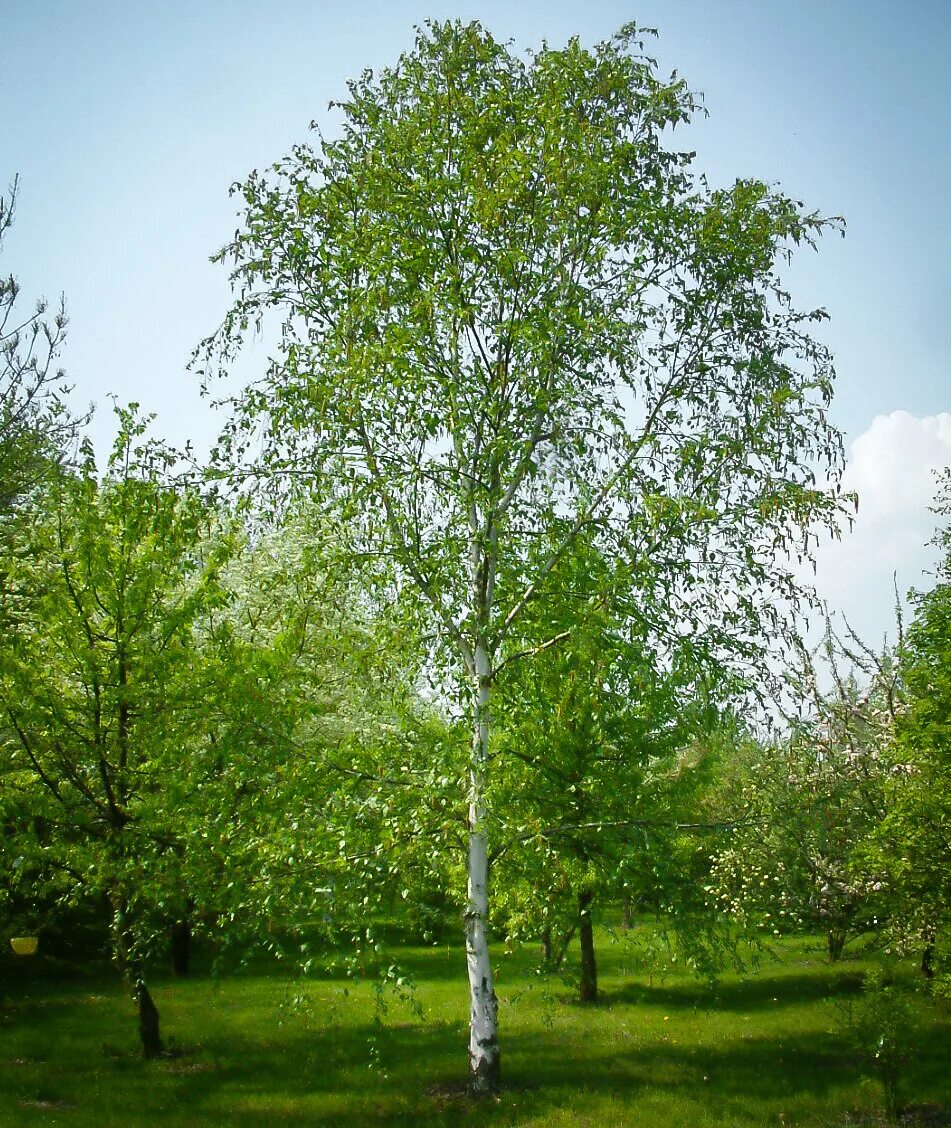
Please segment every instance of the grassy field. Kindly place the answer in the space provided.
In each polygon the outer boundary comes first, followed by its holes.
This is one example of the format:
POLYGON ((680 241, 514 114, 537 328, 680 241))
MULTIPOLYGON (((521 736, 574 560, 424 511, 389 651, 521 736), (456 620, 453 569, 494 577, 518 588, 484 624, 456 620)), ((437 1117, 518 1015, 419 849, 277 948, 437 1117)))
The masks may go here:
MULTIPOLYGON (((839 1125, 880 1123, 881 1089, 867 1080, 839 1028, 843 1010, 858 991, 867 962, 853 958, 830 968, 817 942, 786 941, 754 976, 726 976, 715 990, 682 973, 650 974, 635 946, 604 933, 598 938, 603 1002, 585 1008, 572 1001, 570 984, 534 975, 530 954, 497 956, 505 1090, 498 1100, 472 1105, 465 1096, 466 997, 461 947, 400 948, 397 955, 415 978, 422 1017, 406 1002, 392 1001, 381 1024, 375 1021, 374 990, 327 974, 308 983, 309 1004, 302 1008, 289 1005, 300 984, 270 964, 215 982, 200 972, 187 981, 158 979, 154 992, 170 1054, 149 1064, 138 1059, 133 1007, 113 974, 101 966, 69 970, 48 959, 0 958, 5 993, 0 1000, 0 1124, 105 1128, 290 1125, 637 1125, 641 1128, 728 1125, 839 1125)), ((951 1108, 951 1031, 948 1010, 921 1002, 921 1042, 904 1083, 907 1103, 929 1107, 925 1123, 951 1123, 938 1110, 951 1108)))

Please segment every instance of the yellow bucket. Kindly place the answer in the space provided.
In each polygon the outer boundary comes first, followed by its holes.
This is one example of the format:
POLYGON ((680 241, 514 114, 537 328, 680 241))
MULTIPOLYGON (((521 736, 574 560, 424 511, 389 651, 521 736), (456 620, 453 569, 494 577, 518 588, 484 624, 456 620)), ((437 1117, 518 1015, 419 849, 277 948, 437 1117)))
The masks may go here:
POLYGON ((19 956, 30 956, 36 953, 38 946, 38 937, 34 936, 28 936, 26 937, 17 937, 11 938, 10 942, 14 953, 19 956))

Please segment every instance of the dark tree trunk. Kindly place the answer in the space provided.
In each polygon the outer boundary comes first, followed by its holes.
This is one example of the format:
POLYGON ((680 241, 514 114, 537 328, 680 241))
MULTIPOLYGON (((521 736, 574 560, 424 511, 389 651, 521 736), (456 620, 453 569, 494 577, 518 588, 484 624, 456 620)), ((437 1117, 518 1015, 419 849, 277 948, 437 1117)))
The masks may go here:
POLYGON ((558 972, 566 955, 577 926, 574 923, 564 936, 560 940, 557 950, 553 949, 551 955, 551 961, 548 969, 553 972, 558 972))
POLYGON ((187 916, 171 925, 171 952, 173 972, 176 977, 187 977, 189 973, 191 934, 190 922, 187 916))
POLYGON ((828 955, 830 963, 835 963, 841 958, 846 939, 846 932, 844 928, 840 927, 834 927, 829 929, 827 937, 828 951, 828 955))
POLYGON ((928 933, 925 937, 925 946, 922 953, 921 962, 921 974, 929 981, 933 979, 934 975, 934 968, 933 963, 934 959, 935 937, 934 933, 928 933))
POLYGON ((142 1046, 143 1056, 147 1059, 155 1058, 163 1053, 163 1045, 160 1037, 159 1018, 159 1013, 144 981, 140 981, 135 984, 135 994, 138 1005, 139 1017, 139 1030, 142 1046))
POLYGON ((625 897, 623 901, 623 910, 622 925, 623 929, 628 931, 632 929, 634 924, 633 901, 631 897, 625 897))
POLYGON ((500 1056, 497 1052, 493 1060, 483 1058, 474 1068, 470 1068, 469 1081, 469 1090, 470 1096, 476 1099, 483 1099, 499 1093, 501 1086, 500 1056))
POLYGON ((541 950, 543 967, 547 970, 551 968, 553 956, 552 945, 552 936, 550 927, 546 927, 543 931, 541 937, 541 950))
POLYGON ((126 981, 131 986, 133 997, 138 1008, 139 1030, 143 1056, 148 1059, 162 1055, 163 1045, 160 1037, 159 1014, 145 981, 140 957, 135 953, 128 918, 128 904, 125 898, 118 897, 112 901, 113 915, 112 925, 116 959, 126 981))
POLYGON ((578 900, 579 914, 579 937, 581 957, 580 988, 580 1002, 595 1002, 597 998, 597 974, 593 936, 593 929, 590 908, 593 901, 593 893, 586 891, 579 894, 578 900))

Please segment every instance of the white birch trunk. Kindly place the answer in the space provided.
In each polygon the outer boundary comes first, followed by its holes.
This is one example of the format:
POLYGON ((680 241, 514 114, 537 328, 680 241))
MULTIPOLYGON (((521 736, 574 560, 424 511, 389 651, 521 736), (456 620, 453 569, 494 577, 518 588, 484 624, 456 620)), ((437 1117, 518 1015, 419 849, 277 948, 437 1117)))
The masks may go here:
POLYGON ((497 1000, 494 990, 487 935, 488 903, 488 867, 487 842, 484 821, 484 775, 488 757, 490 684, 491 676, 488 653, 484 642, 481 638, 475 646, 474 661, 476 680, 472 753, 470 762, 468 827, 469 831, 467 906, 465 919, 467 964, 470 993, 470 1036, 469 1053, 470 1085, 473 1094, 483 1096, 499 1090, 501 1077, 497 1022, 497 1000))

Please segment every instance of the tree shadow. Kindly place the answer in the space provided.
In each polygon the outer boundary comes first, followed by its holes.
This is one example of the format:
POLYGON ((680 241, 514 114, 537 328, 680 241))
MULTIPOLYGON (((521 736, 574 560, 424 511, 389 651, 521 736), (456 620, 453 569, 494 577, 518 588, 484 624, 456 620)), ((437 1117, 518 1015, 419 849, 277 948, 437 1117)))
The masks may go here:
POLYGON ((761 974, 753 978, 721 982, 712 986, 700 981, 673 985, 649 986, 642 983, 629 983, 618 989, 602 991, 604 1004, 657 1007, 666 1010, 713 1010, 739 1012, 769 1009, 777 1005, 808 1004, 837 997, 853 995, 860 992, 864 976, 860 970, 840 970, 818 977, 813 973, 769 975, 761 974))
MULTIPOLYGON (((261 1021, 259 1031, 230 1026, 227 1012, 215 1024, 195 1024, 199 1042, 178 1046, 175 1054, 148 1064, 136 1059, 132 1011, 117 1019, 121 996, 118 985, 100 986, 102 1007, 82 1033, 91 1040, 87 1052, 74 1036, 89 989, 69 982, 52 998, 28 994, 18 1000, 13 1022, 30 1027, 23 1045, 46 1047, 47 1064, 32 1061, 32 1084, 43 1099, 68 1099, 93 1108, 100 1090, 140 1096, 156 1111, 186 1109, 189 1123, 253 1128, 266 1122, 351 1128, 373 1123, 393 1125, 505 1125, 544 1118, 573 1105, 579 1090, 628 1104, 647 1096, 670 1096, 672 1109, 696 1109, 697 1118, 725 1124, 757 1123, 750 1109, 822 1105, 856 1082, 858 1065, 834 1033, 789 1031, 766 1035, 741 1033, 739 1022, 714 1044, 695 1039, 679 1044, 671 1037, 676 1025, 654 1032, 659 1023, 633 1007, 663 1007, 671 1013, 707 1009, 730 1013, 777 1004, 812 1003, 831 994, 844 995, 856 990, 860 977, 845 971, 818 980, 796 974, 721 985, 716 999, 702 984, 655 988, 631 986, 607 996, 605 1008, 617 1022, 614 1045, 585 1041, 583 1033, 540 1028, 520 1029, 515 1018, 503 1028, 504 1091, 498 1102, 471 1103, 465 1092, 467 1030, 462 1020, 358 1022, 347 1005, 336 1011, 315 1011, 290 1021, 261 1021), (103 1054, 102 1033, 122 1028, 127 1049, 103 1054), (59 1087, 58 1056, 69 1057, 69 1081, 59 1087)), ((951 1069, 951 1039, 932 1037, 914 1066, 909 1092, 946 1093, 951 1069)), ((0 1087, 15 1097, 26 1090, 11 1080, 0 1087)), ((0 1074, 12 1065, 0 1050, 0 1074)), ((178 999, 176 1008, 187 1013, 188 999, 178 999)), ((427 959, 423 979, 432 980, 427 959)))

